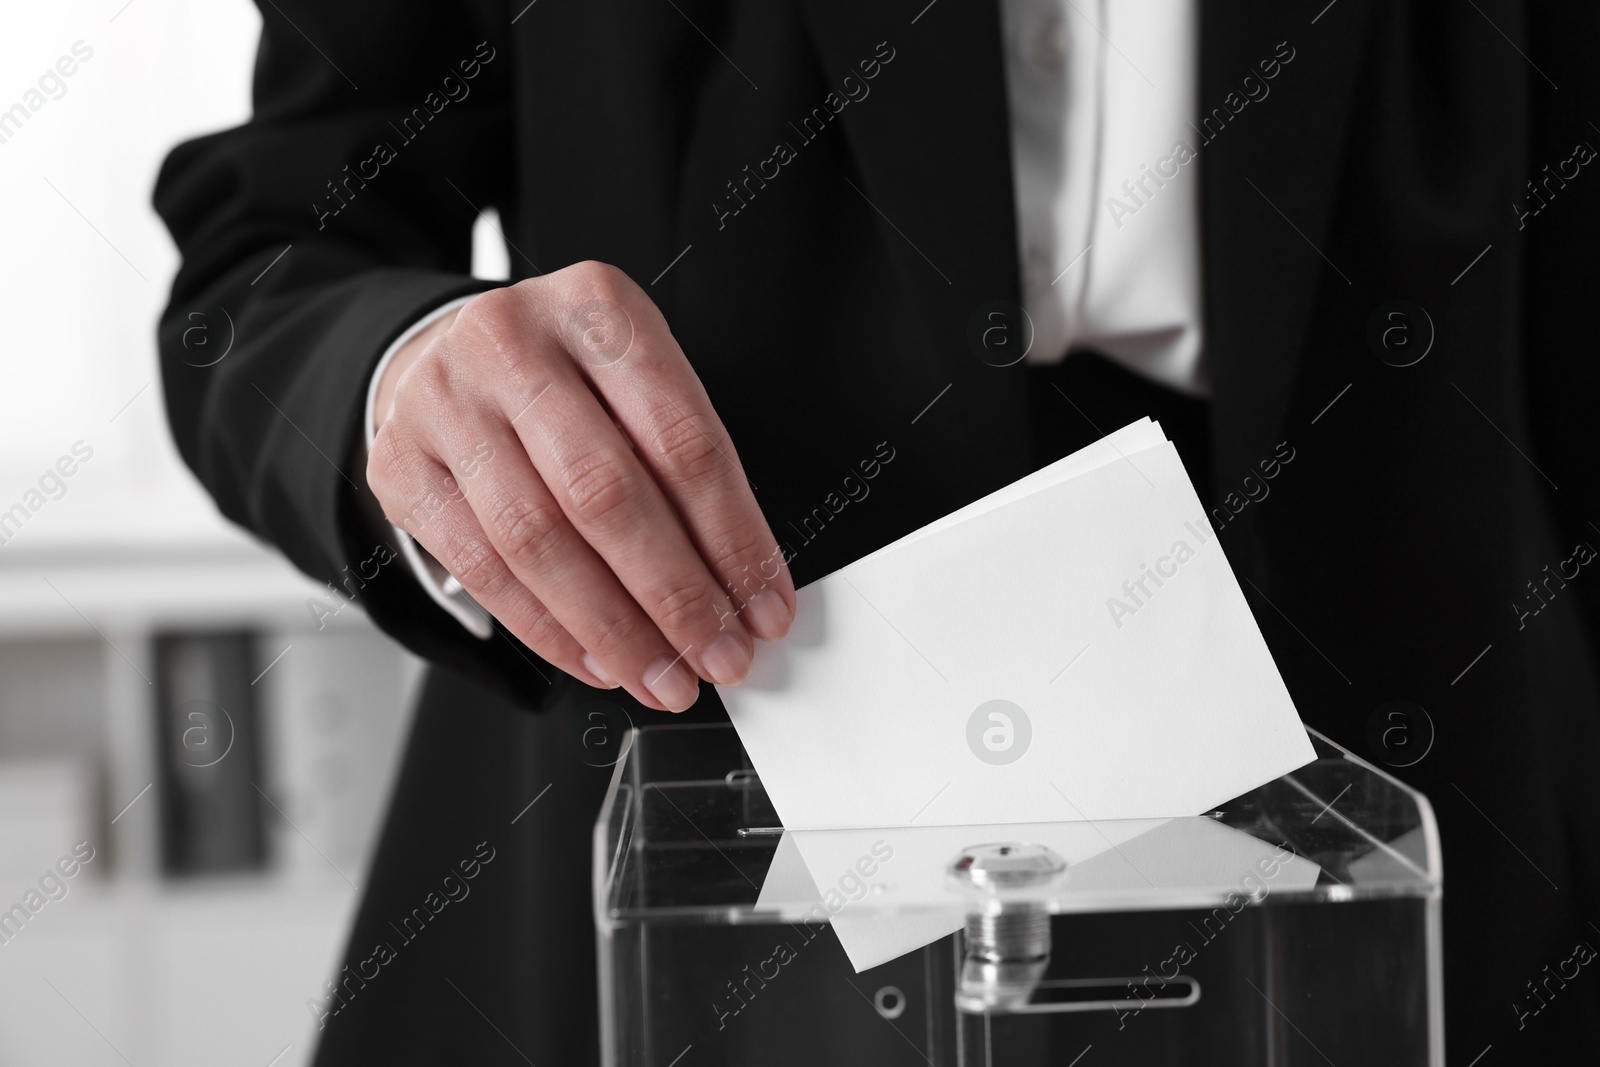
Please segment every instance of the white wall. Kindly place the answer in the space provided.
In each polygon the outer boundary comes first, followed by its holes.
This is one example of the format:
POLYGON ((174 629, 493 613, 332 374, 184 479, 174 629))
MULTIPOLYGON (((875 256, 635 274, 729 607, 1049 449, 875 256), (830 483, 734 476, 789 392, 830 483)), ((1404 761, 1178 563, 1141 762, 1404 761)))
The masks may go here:
POLYGON ((166 435, 156 374, 153 333, 177 260, 169 240, 148 201, 162 156, 181 139, 239 123, 249 114, 248 88, 260 18, 245 0, 100 0, 94 3, 8 4, 0 40, 0 110, 28 101, 28 93, 79 40, 93 55, 62 81, 60 98, 50 98, 0 146, 0 301, 5 310, 0 347, 0 508, 9 507, 76 440, 93 447, 93 459, 68 481, 68 493, 44 507, 2 552, 74 542, 169 543, 175 540, 236 543, 181 466, 166 435))
POLYGON ((20 900, 46 867, 80 839, 93 841, 97 858, 0 949, 0 1064, 292 1067, 309 1061, 315 1030, 305 1003, 335 966, 391 779, 417 665, 350 610, 321 630, 304 601, 318 589, 226 523, 178 460, 164 426, 153 334, 177 258, 148 201, 161 158, 179 140, 243 121, 260 18, 246 0, 97 0, 92 3, 8 4, 0 31, 0 113, 46 82, 43 103, 0 147, 0 512, 23 499, 45 470, 81 440, 94 454, 0 549, 0 909, 20 900), (244 627, 258 631, 260 663, 290 649, 262 678, 263 787, 283 813, 268 812, 271 868, 259 875, 176 883, 159 876, 156 793, 140 791, 156 778, 149 638, 158 628, 244 627), (81 40, 75 72, 55 86, 46 73, 81 40))

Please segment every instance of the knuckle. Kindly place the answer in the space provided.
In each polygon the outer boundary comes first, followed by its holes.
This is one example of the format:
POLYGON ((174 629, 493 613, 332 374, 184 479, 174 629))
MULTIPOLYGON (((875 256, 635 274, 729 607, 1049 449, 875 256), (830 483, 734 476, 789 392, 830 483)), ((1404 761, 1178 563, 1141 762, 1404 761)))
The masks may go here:
POLYGON ((569 647, 567 631, 542 604, 534 603, 524 614, 512 630, 526 646, 551 662, 569 647))
POLYGON ((531 567, 547 556, 559 542, 564 520, 557 510, 524 498, 515 498, 503 502, 491 513, 488 526, 495 531, 496 539, 506 560, 514 566, 531 567))
POLYGON ((480 293, 459 309, 451 328, 476 333, 495 333, 513 318, 520 303, 515 287, 500 287, 480 293))
POLYGON ((673 411, 659 421, 653 437, 652 448, 664 465, 667 477, 678 483, 692 482, 716 473, 727 465, 726 450, 701 427, 692 415, 679 411, 673 411))
POLYGON ((498 554, 491 545, 479 538, 452 545, 443 561, 447 571, 477 599, 496 600, 509 576, 500 562, 498 554))
POLYGON ((770 558, 774 547, 774 540, 768 533, 751 524, 742 523, 729 531, 721 533, 711 538, 707 553, 717 570, 728 573, 741 572, 752 572, 756 566, 770 558))
POLYGON ((713 609, 716 599, 711 587, 703 581, 692 581, 668 587, 655 598, 655 607, 653 614, 662 629, 668 631, 681 631, 701 625, 714 616, 713 609))
POLYGON ((437 345, 419 357, 396 381, 394 399, 396 415, 414 409, 415 405, 420 404, 430 409, 452 392, 453 385, 450 362, 437 345))
POLYGON ((596 620, 595 636, 588 643, 590 652, 602 661, 626 658, 634 651, 640 637, 641 626, 632 614, 626 613, 619 616, 609 617, 596 620))
POLYGON ((621 269, 604 262, 589 260, 575 264, 571 269, 574 283, 586 296, 622 300, 633 286, 631 279, 621 269))
POLYGON ((563 487, 574 514, 580 522, 590 526, 603 527, 630 513, 639 493, 638 481, 620 464, 598 456, 591 456, 572 467, 564 480, 563 487))
POLYGON ((461 356, 475 366, 485 367, 493 373, 510 375, 510 382, 520 382, 531 347, 522 341, 527 332, 523 327, 523 309, 528 291, 518 288, 504 287, 483 292, 461 308, 452 327, 452 332, 460 331, 460 339, 466 342, 461 348, 461 356))

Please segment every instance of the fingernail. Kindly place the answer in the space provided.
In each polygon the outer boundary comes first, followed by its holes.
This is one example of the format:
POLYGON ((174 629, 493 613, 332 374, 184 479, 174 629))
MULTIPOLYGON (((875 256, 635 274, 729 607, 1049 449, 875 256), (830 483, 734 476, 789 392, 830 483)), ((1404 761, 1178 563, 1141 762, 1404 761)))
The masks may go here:
POLYGON ((592 654, 585 652, 581 658, 582 667, 587 671, 607 689, 615 689, 619 685, 604 669, 592 654))
POLYGON ((723 633, 710 643, 701 654, 700 661, 705 670, 717 684, 730 686, 738 684, 747 676, 751 665, 751 655, 744 643, 731 633, 723 633))
POLYGON ((759 593, 747 603, 741 615, 751 630, 763 640, 776 641, 787 633, 793 620, 789 607, 777 591, 769 588, 759 593))
POLYGON ((683 661, 681 656, 675 659, 662 655, 645 667, 642 681, 654 698, 669 710, 676 712, 684 711, 696 701, 699 691, 698 680, 693 672, 683 661))

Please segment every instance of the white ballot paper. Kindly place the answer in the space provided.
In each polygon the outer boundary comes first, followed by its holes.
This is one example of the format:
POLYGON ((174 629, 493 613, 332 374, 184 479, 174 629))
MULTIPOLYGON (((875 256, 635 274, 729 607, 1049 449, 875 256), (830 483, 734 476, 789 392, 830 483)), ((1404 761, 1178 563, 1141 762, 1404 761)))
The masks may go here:
POLYGON ((718 691, 783 824, 791 831, 1148 819, 1196 815, 1314 759, 1312 747, 1180 459, 1155 422, 1139 421, 798 591, 796 625, 784 642, 758 646, 748 681, 718 691))
MULTIPOLYGON (((858 973, 959 930, 965 923, 965 901, 950 892, 946 869, 951 859, 973 843, 971 827, 909 827, 890 829, 784 832, 755 905, 758 911, 776 911, 831 923, 850 961, 858 973)), ((1289 850, 1207 818, 1028 824, 986 827, 986 840, 1022 841, 1048 847, 1069 865, 1070 894, 1081 899, 1114 899, 1125 906, 1130 894, 1159 897, 1165 906, 1209 907, 1218 897, 1233 893, 1240 898, 1309 890, 1316 884, 1321 867, 1289 850)))

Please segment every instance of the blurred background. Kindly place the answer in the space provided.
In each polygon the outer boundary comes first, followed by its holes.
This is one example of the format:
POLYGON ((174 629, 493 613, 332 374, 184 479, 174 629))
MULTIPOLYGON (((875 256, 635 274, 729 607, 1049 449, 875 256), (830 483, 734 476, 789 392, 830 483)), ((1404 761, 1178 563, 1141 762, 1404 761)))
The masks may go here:
MULTIPOLYGON (((162 157, 178 141, 244 121, 260 17, 247 0, 99 0, 8 9, 0 44, 0 284, 7 321, 0 412, 0 1064, 289 1065, 309 1063, 317 1025, 307 1003, 334 972, 390 785, 419 666, 337 597, 222 520, 169 443, 154 347, 154 329, 178 260, 148 200, 162 157)), ((197 366, 222 358, 233 335, 226 317, 195 315, 189 347, 197 366)), ((504 249, 478 240, 475 270, 484 277, 505 277, 504 249)))

